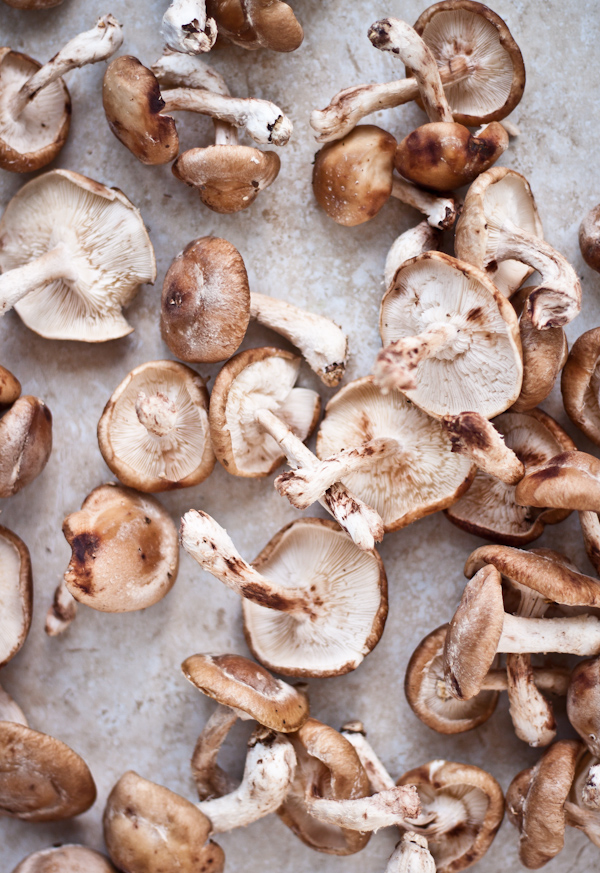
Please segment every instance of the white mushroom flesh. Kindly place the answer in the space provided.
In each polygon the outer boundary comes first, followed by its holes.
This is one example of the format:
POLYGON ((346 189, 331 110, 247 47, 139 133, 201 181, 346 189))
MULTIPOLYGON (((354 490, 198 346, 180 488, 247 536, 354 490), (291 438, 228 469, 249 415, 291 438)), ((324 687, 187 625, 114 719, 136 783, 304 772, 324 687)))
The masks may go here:
POLYGON ((211 18, 207 18, 205 0, 174 0, 162 17, 161 32, 167 45, 175 51, 193 55, 210 51, 216 40, 217 34, 216 22, 211 18))
POLYGON ((0 664, 8 660, 19 647, 26 629, 26 618, 24 598, 21 583, 21 556, 15 545, 9 540, 0 536, 0 664))
POLYGON ((402 841, 398 844, 387 865, 385 873, 436 873, 436 867, 435 862, 428 848, 427 839, 412 832, 408 832, 403 835, 402 841))
POLYGON ((13 52, 6 55, 0 63, 0 138, 17 153, 24 154, 33 153, 53 144, 63 124, 68 96, 64 83, 60 80, 50 83, 29 102, 16 117, 11 104, 15 96, 21 88, 39 69, 39 64, 23 55, 13 52))

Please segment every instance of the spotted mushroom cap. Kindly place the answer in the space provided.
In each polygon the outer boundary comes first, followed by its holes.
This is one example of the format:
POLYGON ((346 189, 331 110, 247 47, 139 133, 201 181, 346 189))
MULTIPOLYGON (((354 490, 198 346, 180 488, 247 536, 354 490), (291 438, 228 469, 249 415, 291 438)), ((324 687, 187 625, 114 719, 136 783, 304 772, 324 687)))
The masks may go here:
POLYGON ((27 546, 19 537, 7 528, 0 525, 0 668, 15 656, 25 641, 31 624, 33 600, 33 586, 31 560, 27 546))
POLYGON ((68 844, 56 847, 40 850, 28 856, 16 867, 13 873, 117 873, 116 869, 104 855, 80 845, 68 844))
POLYGON ((599 397, 600 387, 600 328, 596 327, 580 335, 573 345, 562 373, 561 388, 565 410, 572 421, 583 433, 597 445, 600 445, 600 401, 599 397))

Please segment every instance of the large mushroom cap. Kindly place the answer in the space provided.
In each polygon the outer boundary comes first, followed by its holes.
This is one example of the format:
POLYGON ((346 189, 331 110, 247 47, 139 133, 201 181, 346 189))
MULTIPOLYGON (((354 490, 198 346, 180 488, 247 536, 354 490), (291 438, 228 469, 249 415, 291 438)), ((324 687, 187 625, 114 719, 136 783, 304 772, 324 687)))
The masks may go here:
POLYGON ((208 421, 208 393, 203 379, 188 367, 174 361, 156 361, 144 364, 134 369, 117 388, 108 402, 98 425, 98 438, 101 452, 111 471, 126 485, 147 492, 158 492, 197 485, 206 479, 212 471, 215 461, 210 439, 208 421))
POLYGON ((466 75, 454 82, 445 85, 444 90, 455 121, 465 125, 476 125, 499 120, 507 116, 521 100, 525 84, 525 69, 521 52, 504 21, 488 7, 472 0, 444 0, 428 7, 413 26, 432 52, 439 67, 464 65, 466 75))
POLYGON ((517 486, 515 494, 517 502, 524 505, 552 507, 573 510, 596 512, 600 510, 600 460, 594 456, 583 452, 570 450, 560 453, 544 464, 537 467, 526 474, 517 486))
POLYGON ((283 350, 268 347, 250 349, 235 355, 219 372, 212 391, 209 417, 212 442, 216 457, 231 474, 244 477, 260 477, 270 475, 282 462, 284 457, 277 443, 257 422, 255 416, 258 409, 267 409, 282 419, 301 440, 305 440, 314 429, 320 409, 319 395, 312 390, 294 387, 301 363, 301 358, 283 350))
POLYGON ((597 445, 600 445, 600 366, 600 328, 596 327, 582 334, 573 345, 562 373, 561 390, 565 410, 572 421, 583 433, 597 445))
POLYGON ((41 64, 26 55, 7 48, 0 48, 0 168, 17 172, 31 172, 39 169, 54 159, 66 141, 70 125, 71 103, 68 90, 63 80, 58 79, 40 90, 15 119, 12 107, 13 99, 27 80, 41 68, 41 64))
POLYGON ((229 654, 219 655, 197 654, 189 657, 181 664, 185 677, 203 693, 221 704, 241 711, 269 729, 286 733, 298 730, 308 717, 309 711, 308 699, 303 692, 274 677, 263 667, 239 655, 229 654))
POLYGON ((96 800, 96 788, 91 774, 83 759, 68 746, 52 737, 16 723, 0 722, 0 814, 32 822, 58 821, 78 815, 86 811, 96 800))
POLYGON ((55 848, 43 849, 28 856, 16 867, 13 873, 118 873, 106 857, 92 850, 80 845, 69 844, 55 848))
POLYGON ((283 528, 260 553, 253 565, 262 575, 286 587, 305 588, 311 607, 311 614, 293 615, 263 607, 244 598, 243 604, 244 626, 247 642, 255 657, 268 668, 285 675, 322 677, 342 674, 354 670, 380 639, 387 615, 387 581, 381 560, 376 552, 360 550, 330 519, 300 519, 283 528))
POLYGON ((450 505, 469 486, 473 473, 471 460, 451 452, 451 444, 439 421, 433 419, 408 400, 400 391, 394 390, 385 395, 367 377, 348 384, 329 401, 317 439, 317 455, 323 459, 345 448, 354 448, 376 438, 396 439, 399 444, 399 452, 377 461, 366 471, 350 473, 343 481, 350 491, 374 508, 382 516, 387 531, 399 529, 417 519, 450 505))
POLYGON ((48 407, 41 399, 31 396, 20 396, 0 420, 0 498, 11 497, 34 480, 44 470, 52 449, 52 416, 48 407))
POLYGON ((26 545, 15 533, 0 525, 0 668, 15 656, 22 646, 27 636, 31 622, 33 599, 33 585, 30 555, 26 545))
POLYGON ((79 174, 65 170, 54 170, 37 177, 26 184, 9 203, 0 222, 0 269, 4 272, 24 265, 62 243, 68 252, 69 262, 77 274, 76 281, 54 280, 29 293, 15 305, 15 309, 28 327, 46 338, 100 342, 125 336, 133 331, 120 311, 136 294, 141 283, 155 281, 156 267, 153 249, 139 212, 121 191, 112 189, 79 174))

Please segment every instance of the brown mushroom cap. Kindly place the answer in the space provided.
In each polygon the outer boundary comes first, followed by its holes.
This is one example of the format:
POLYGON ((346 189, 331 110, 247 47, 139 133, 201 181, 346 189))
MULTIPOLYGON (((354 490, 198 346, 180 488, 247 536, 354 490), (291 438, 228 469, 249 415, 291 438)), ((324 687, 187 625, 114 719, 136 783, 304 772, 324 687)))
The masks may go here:
POLYGON ((170 116, 161 114, 165 104, 161 96, 159 83, 154 74, 133 56, 121 56, 110 63, 106 70, 103 83, 103 104, 109 126, 113 133, 142 163, 152 165, 168 163, 176 157, 179 149, 179 143, 174 119, 170 116))
POLYGON ((63 532, 72 549, 72 557, 65 575, 65 582, 72 596, 80 602, 104 612, 124 612, 146 608, 163 598, 174 584, 177 576, 179 557, 177 530, 168 513, 155 498, 115 484, 106 484, 95 489, 85 498, 80 511, 67 516, 63 524, 63 532))
POLYGON ((217 21, 219 37, 247 49, 257 49, 263 47, 280 52, 292 52, 301 45, 303 38, 303 31, 290 6, 280 0, 266 3, 259 0, 207 0, 207 14, 217 21))
POLYGON ((359 125, 343 139, 326 144, 316 155, 313 170, 312 185, 317 202, 334 221, 345 226, 355 226, 363 223, 374 217, 391 195, 393 180, 393 163, 397 145, 394 137, 381 128, 371 125, 359 125))
POLYGON ((0 420, 0 498, 11 497, 33 481, 45 468, 52 450, 52 416, 50 410, 41 399, 31 396, 20 396, 0 420))
POLYGON ((244 261, 237 248, 223 238, 203 237, 189 243, 171 264, 164 280, 161 308, 161 335, 175 356, 187 362, 221 362, 234 354, 244 338, 250 320, 250 289, 244 261))
POLYGON ((596 757, 600 757, 600 658, 594 658, 581 661, 572 672, 567 697, 567 712, 570 723, 578 733, 592 754, 596 757))
POLYGON ((21 386, 17 378, 8 370, 4 367, 0 365, 0 407, 12 405, 19 397, 21 393, 21 386))
POLYGON ((531 313, 527 311, 527 299, 535 287, 531 286, 521 289, 511 297, 511 302, 520 316, 519 329, 523 359, 523 380, 520 394, 511 409, 515 412, 524 412, 532 410, 550 394, 560 372, 567 361, 569 352, 566 337, 562 326, 540 330, 533 326, 531 313))
POLYGON ((561 390, 565 410, 572 421, 583 433, 597 445, 600 445, 600 401, 599 397, 600 379, 600 326, 587 331, 580 336, 573 345, 562 373, 561 390))
POLYGON ((600 511, 600 460, 584 452, 576 451, 567 451, 559 454, 547 462, 528 473, 517 485, 515 495, 517 502, 522 505, 543 506, 582 511, 600 511))
POLYGON ((579 244, 582 255, 586 263, 595 271, 600 272, 600 205, 592 208, 586 215, 581 223, 579 231, 579 244))
POLYGON ((106 856, 80 845, 68 844, 59 847, 40 850, 28 856, 16 867, 13 873, 118 873, 106 856))
POLYGON ((16 723, 0 722, 0 814, 32 822, 57 821, 78 815, 89 809, 96 799, 96 788, 91 773, 82 758, 69 747, 57 739, 16 723))
POLYGON ((30 555, 26 545, 19 537, 7 528, 0 525, 0 668, 15 656, 22 646, 27 636, 31 624, 33 600, 33 585, 30 555))
POLYGON ((181 664, 185 677, 204 694, 221 704, 243 712, 269 729, 286 733, 298 730, 308 717, 309 713, 308 699, 303 692, 272 676, 265 668, 239 655, 229 654, 219 655, 197 654, 189 657, 181 664))

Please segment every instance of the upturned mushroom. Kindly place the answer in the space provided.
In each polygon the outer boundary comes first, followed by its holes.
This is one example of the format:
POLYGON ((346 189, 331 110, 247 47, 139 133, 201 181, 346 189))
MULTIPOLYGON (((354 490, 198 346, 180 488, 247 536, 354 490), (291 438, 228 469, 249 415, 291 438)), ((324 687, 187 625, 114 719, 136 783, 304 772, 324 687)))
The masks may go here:
POLYGON ((33 601, 33 583, 31 561, 28 548, 20 538, 6 527, 0 526, 0 603, 2 607, 0 614, 0 668, 10 661, 20 650, 27 636, 31 624, 33 601))
POLYGON ((578 337, 572 347, 562 373, 561 388, 564 407, 570 419, 595 445, 600 445, 600 328, 592 328, 578 337))
POLYGON ((139 212, 123 193, 68 170, 53 170, 31 180, 10 200, 0 223, 0 315, 13 307, 27 326, 45 338, 100 342, 127 336, 133 329, 122 315, 122 309, 135 297, 141 283, 154 281, 157 272, 153 249, 139 212))
POLYGON ((116 389, 108 402, 98 423, 98 439, 100 450, 108 466, 124 485, 146 492, 158 492, 194 486, 204 481, 212 471, 215 461, 210 438, 208 419, 209 396, 204 380, 188 367, 174 361, 152 361, 135 368, 116 389))
POLYGON ((281 0, 207 0, 207 10, 216 20, 220 37, 240 47, 251 50, 265 48, 280 52, 290 52, 296 50, 303 42, 303 30, 291 7, 281 0))
POLYGON ((488 169, 470 186, 456 230, 455 248, 457 256, 485 271, 501 290, 508 294, 517 289, 532 269, 540 273, 541 281, 528 295, 526 309, 535 328, 542 330, 566 325, 578 315, 581 308, 581 284, 575 271, 565 258, 543 240, 541 226, 529 184, 522 175, 506 167, 488 169), (498 269, 506 262, 503 273, 498 269), (521 263, 513 270, 514 261, 521 263))
POLYGON ((582 255, 589 267, 597 272, 600 272, 600 206, 594 206, 586 215, 581 223, 579 231, 579 244, 582 255))
POLYGON ((207 52, 213 47, 217 37, 217 28, 215 20, 207 16, 205 0, 173 0, 162 18, 161 31, 167 46, 174 51, 194 55, 207 52))
POLYGON ((13 871, 13 873, 118 873, 106 856, 81 845, 67 844, 60 846, 37 851, 23 859, 13 871))
POLYGON ((380 332, 384 347, 379 353, 373 369, 375 383, 384 390, 399 388, 414 403, 432 416, 455 415, 466 410, 477 412, 487 418, 492 418, 507 409, 519 396, 522 378, 522 361, 516 312, 483 272, 467 263, 438 252, 427 252, 401 265, 382 301, 380 313, 380 332))
MULTIPOLYGON (((49 459, 52 449, 52 415, 44 401, 34 396, 21 396, 16 398, 8 410, 3 415, 0 407, 0 498, 9 498, 31 483, 44 469, 49 459)), ((9 393, 8 389, 3 392, 6 399, 9 393)))
POLYGON ((319 677, 341 675, 356 669, 381 638, 387 615, 387 582, 382 562, 376 552, 359 550, 332 521, 320 519, 301 519, 280 530, 251 565, 241 557, 224 529, 205 513, 193 510, 183 516, 181 528, 181 541, 184 549, 206 570, 243 597, 244 630, 249 647, 258 661, 269 669, 284 675, 319 677))
POLYGON ((120 47, 123 39, 122 27, 111 14, 100 17, 93 29, 80 34, 71 40, 43 66, 27 55, 5 48, 0 48, 0 168, 16 172, 30 172, 40 169, 56 157, 65 143, 69 129, 71 110, 70 96, 62 77, 70 70, 107 59, 120 47))

